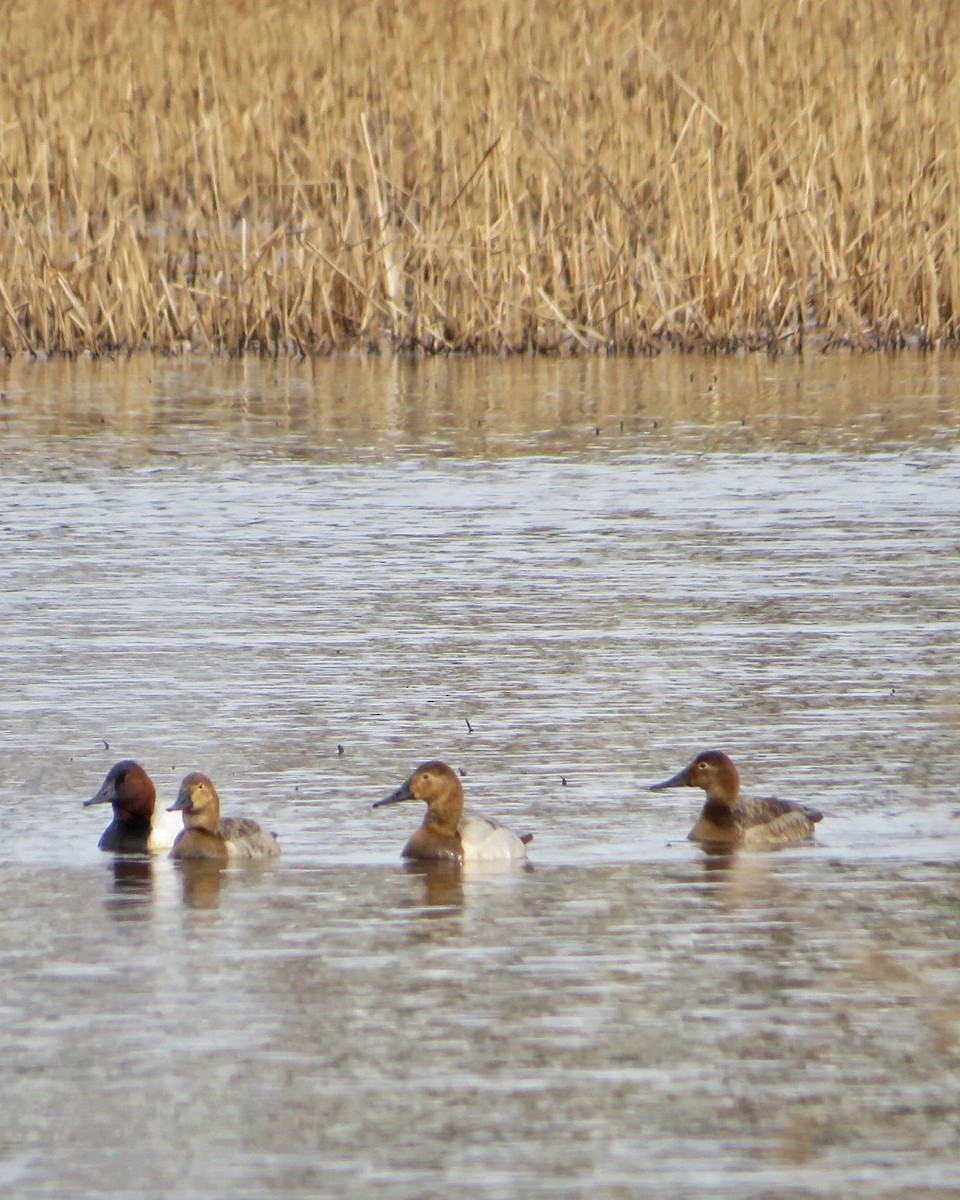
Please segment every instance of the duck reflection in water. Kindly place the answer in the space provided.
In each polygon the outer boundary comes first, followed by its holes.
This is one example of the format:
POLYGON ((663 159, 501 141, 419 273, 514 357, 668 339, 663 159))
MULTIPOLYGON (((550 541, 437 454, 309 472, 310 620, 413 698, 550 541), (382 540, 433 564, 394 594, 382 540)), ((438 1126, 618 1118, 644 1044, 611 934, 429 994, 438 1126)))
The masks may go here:
POLYGON ((406 874, 419 877, 423 883, 423 892, 421 904, 434 911, 431 916, 443 916, 442 909, 460 909, 464 906, 463 878, 463 869, 457 862, 449 860, 407 859, 403 865, 406 874))
POLYGON ((723 882, 733 869, 737 861, 737 856, 735 852, 715 849, 708 846, 703 846, 702 864, 703 870, 707 878, 716 877, 718 882, 723 882))
POLYGON ((219 907, 220 894, 226 863, 209 859, 183 859, 178 862, 177 867, 181 882, 183 904, 186 908, 198 910, 213 910, 219 907))
POLYGON ((774 860, 767 854, 740 854, 735 851, 726 851, 704 846, 701 861, 703 876, 702 893, 725 910, 758 907, 766 909, 774 901, 780 889, 775 875, 774 860))
POLYGON ((107 900, 108 911, 118 920, 141 920, 150 913, 154 897, 154 865, 152 859, 144 856, 116 856, 111 861, 112 888, 107 900))

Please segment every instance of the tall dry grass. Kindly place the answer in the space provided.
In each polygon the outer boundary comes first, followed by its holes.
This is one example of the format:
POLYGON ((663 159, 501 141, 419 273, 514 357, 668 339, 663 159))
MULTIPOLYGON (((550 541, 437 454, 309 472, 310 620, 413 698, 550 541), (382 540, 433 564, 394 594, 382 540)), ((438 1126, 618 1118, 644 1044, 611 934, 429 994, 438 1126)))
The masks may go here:
POLYGON ((488 0, 484 5, 422 0, 370 0, 368 4, 174 0, 129 7, 110 0, 23 0, 0 11, 0 346, 8 352, 202 348, 290 352, 380 346, 466 351, 644 349, 668 343, 712 347, 799 345, 816 328, 826 340, 871 345, 954 343, 960 336, 960 9, 950 0, 919 0, 910 8, 881 0, 749 0, 693 6, 686 0, 488 0))

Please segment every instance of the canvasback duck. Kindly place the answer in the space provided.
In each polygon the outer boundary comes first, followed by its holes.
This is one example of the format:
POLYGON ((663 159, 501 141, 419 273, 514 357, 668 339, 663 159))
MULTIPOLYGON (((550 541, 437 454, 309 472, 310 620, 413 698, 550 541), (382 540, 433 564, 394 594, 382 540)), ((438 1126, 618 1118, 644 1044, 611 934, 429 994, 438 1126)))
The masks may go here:
POLYGON ((404 801, 426 802, 427 810, 422 823, 406 843, 401 856, 410 859, 454 860, 458 863, 526 858, 526 845, 532 838, 532 834, 518 835, 496 822, 483 817, 463 815, 464 797, 462 786, 456 773, 444 762, 433 760, 421 764, 400 787, 388 796, 374 803, 376 808, 404 801))
POLYGON ((156 806, 156 792, 154 784, 142 766, 133 760, 123 760, 111 767, 99 791, 91 798, 83 802, 84 808, 109 802, 113 809, 113 820, 101 836, 98 847, 102 850, 122 854, 142 854, 171 848, 180 828, 180 822, 163 809, 156 806))
POLYGON ((220 798, 211 780, 202 773, 194 772, 187 775, 181 783, 176 802, 166 811, 182 813, 183 827, 173 844, 171 859, 203 859, 224 862, 232 858, 276 857, 281 852, 275 835, 266 832, 253 820, 246 818, 220 818, 220 798))
POLYGON ((702 788, 706 793, 706 801, 698 819, 687 839, 718 848, 741 846, 748 848, 774 848, 805 841, 814 835, 814 825, 822 819, 822 813, 799 803, 771 798, 744 798, 739 795, 739 775, 733 762, 726 754, 718 751, 707 751, 697 756, 690 765, 669 779, 651 786, 650 791, 685 786, 702 788))

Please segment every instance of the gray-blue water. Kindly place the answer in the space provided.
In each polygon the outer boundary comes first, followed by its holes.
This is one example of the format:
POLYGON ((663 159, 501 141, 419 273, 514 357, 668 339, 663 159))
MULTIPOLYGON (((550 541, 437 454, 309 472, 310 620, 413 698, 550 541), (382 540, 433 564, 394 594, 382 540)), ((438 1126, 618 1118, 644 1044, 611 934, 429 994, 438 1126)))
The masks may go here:
POLYGON ((0 821, 0 1188, 16 1196, 519 1196, 909 1197, 960 1194, 960 797, 960 364, 949 358, 599 362, 226 364, 141 358, 125 364, 7 364, 0 379, 0 821), (201 768, 217 781, 226 812, 253 816, 280 835, 283 858, 263 868, 184 872, 165 859, 114 861, 95 848, 109 812, 81 808, 115 760, 139 758, 170 804, 183 773, 201 768), (462 769, 469 807, 535 833, 526 869, 458 875, 405 869, 398 855, 420 812, 369 807, 429 756, 462 769), (738 761, 745 790, 811 800, 827 814, 811 847, 712 860, 685 841, 701 793, 645 791, 706 747, 724 748, 738 761))

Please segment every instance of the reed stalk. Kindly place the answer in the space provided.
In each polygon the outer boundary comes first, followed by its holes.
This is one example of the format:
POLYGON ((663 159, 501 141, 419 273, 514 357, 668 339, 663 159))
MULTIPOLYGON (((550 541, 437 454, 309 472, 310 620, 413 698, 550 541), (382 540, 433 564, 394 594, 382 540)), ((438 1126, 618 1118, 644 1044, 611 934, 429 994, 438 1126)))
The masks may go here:
POLYGON ((493 0, 473 6, 418 0, 303 5, 287 0, 157 0, 132 11, 104 0, 26 0, 0 14, 5 49, 0 98, 0 350, 9 354, 205 350, 316 354, 340 350, 574 353, 652 351, 668 345, 717 351, 751 347, 956 345, 960 329, 960 9, 949 0, 919 0, 907 9, 872 0, 749 0, 693 6, 681 0, 493 0))

